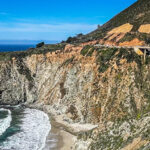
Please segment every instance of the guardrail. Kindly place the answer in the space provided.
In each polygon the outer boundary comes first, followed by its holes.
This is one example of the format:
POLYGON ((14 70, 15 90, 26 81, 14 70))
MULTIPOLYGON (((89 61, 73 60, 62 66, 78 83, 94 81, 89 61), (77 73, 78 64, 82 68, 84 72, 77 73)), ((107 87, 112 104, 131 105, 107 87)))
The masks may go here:
POLYGON ((121 46, 109 45, 105 45, 97 44, 93 46, 97 47, 101 47, 112 48, 126 48, 130 49, 131 48, 135 48, 131 46, 121 46))

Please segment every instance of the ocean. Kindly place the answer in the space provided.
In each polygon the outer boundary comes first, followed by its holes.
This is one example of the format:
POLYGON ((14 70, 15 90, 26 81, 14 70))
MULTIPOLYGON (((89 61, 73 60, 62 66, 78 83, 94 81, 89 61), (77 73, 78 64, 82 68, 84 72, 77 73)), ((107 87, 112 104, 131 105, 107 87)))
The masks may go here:
POLYGON ((48 115, 43 112, 42 111, 33 109, 17 107, 2 107, 4 108, 0 108, 0 150, 43 150, 45 147, 47 136, 48 136, 51 129, 51 127, 48 115))
POLYGON ((22 51, 26 50, 30 48, 35 48, 35 45, 24 45, 18 44, 20 45, 16 44, 18 45, 12 44, 7 44, 9 45, 5 44, 0 44, 0 52, 9 52, 18 51, 22 51))

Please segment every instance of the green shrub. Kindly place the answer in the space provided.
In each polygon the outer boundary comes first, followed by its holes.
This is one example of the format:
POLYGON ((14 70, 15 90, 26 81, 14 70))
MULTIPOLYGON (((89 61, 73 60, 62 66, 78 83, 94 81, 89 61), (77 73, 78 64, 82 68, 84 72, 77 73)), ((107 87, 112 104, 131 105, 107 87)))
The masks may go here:
POLYGON ((87 45, 81 50, 80 54, 84 56, 92 56, 93 53, 96 48, 91 45, 87 45))
POLYGON ((81 55, 85 56, 88 52, 91 47, 90 45, 86 45, 85 48, 84 46, 80 53, 81 55))
POLYGON ((41 42, 37 44, 36 47, 36 48, 40 48, 40 47, 44 46, 45 43, 43 42, 41 42))
POLYGON ((64 61, 62 65, 61 66, 61 67, 69 64, 70 63, 72 63, 75 57, 76 56, 72 56, 72 57, 64 61))
POLYGON ((107 48, 109 49, 105 49, 98 52, 97 63, 101 66, 99 68, 99 72, 105 72, 108 68, 110 64, 110 60, 112 60, 114 58, 115 54, 117 51, 117 49, 115 48, 107 48))
POLYGON ((72 43, 76 42, 77 38, 75 37, 68 37, 68 40, 67 38, 66 43, 72 43))

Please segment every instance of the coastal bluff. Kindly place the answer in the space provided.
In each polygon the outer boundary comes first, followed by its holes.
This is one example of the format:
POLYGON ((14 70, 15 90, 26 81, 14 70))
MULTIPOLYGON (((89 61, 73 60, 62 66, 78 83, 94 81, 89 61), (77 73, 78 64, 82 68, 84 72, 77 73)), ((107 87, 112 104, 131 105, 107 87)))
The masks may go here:
POLYGON ((29 50, 25 52, 9 53, 1 54, 0 69, 0 105, 8 104, 11 105, 21 104, 43 110, 51 115, 51 117, 56 119, 63 126, 65 130, 76 136, 72 149, 80 150, 103 150, 107 149, 116 150, 125 150, 129 148, 134 150, 142 148, 142 147, 149 148, 150 144, 150 139, 149 134, 150 130, 150 96, 149 92, 150 88, 150 74, 149 70, 150 66, 150 60, 148 57, 144 65, 142 62, 141 57, 136 54, 133 49, 119 48, 108 48, 104 47, 98 48, 91 44, 80 44, 76 45, 66 44, 59 44, 55 45, 44 45, 43 47, 29 50))

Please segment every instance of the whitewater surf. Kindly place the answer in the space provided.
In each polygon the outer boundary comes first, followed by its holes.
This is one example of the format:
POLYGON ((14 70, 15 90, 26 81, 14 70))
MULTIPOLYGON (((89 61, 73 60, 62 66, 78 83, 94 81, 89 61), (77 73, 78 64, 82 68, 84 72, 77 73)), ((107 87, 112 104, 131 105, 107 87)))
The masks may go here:
MULTIPOLYGON (((24 109, 20 118, 21 119, 16 121, 18 124, 16 127, 13 122, 16 116, 17 119, 17 114, 14 118, 13 112, 14 114, 13 110, 1 108, 0 110, 0 114, 1 113, 5 114, 4 117, 0 117, 0 149, 5 150, 23 150, 21 149, 28 150, 43 150, 44 146, 45 148, 46 139, 51 129, 51 127, 48 115, 41 111, 33 109, 27 109, 29 108, 24 109), (14 132, 15 131, 13 134, 12 130, 12 128, 14 132), (10 136, 7 134, 11 133, 10 136), (17 129, 18 126, 18 131, 17 129)), ((19 112, 18 110, 18 114, 19 116, 19 112)))

